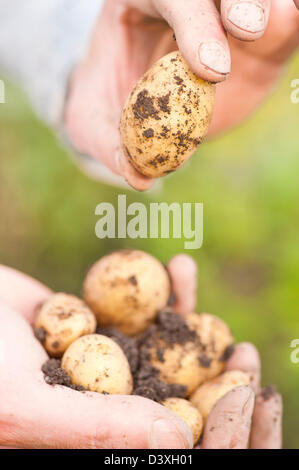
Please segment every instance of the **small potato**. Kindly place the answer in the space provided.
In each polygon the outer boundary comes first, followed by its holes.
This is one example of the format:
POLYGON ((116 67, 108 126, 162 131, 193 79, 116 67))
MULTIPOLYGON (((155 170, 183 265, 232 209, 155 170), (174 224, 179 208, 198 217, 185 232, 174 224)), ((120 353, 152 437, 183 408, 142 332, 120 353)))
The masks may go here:
POLYGON ((95 332, 96 326, 96 319, 94 315, 83 301, 75 296, 63 293, 57 293, 42 305, 37 315, 34 325, 35 329, 42 329, 44 336, 43 345, 50 355, 56 357, 61 357, 71 343, 81 336, 95 332))
POLYGON ((169 54, 158 61, 140 80, 129 96, 121 115, 120 130, 123 150, 129 160, 140 173, 151 178, 161 177, 181 167, 191 156, 206 136, 212 115, 215 93, 215 86, 201 79, 194 74, 185 61, 180 52, 176 51, 169 54))
POLYGON ((193 436, 194 445, 197 443, 201 435, 203 428, 203 420, 201 415, 197 408, 195 407, 187 400, 179 398, 171 397, 162 402, 163 405, 183 419, 191 429, 193 436))
POLYGON ((128 361, 121 348, 112 339, 102 335, 93 334, 81 337, 71 344, 64 354, 62 360, 62 367, 70 376, 73 384, 82 386, 88 390, 101 393, 105 392, 111 394, 131 394, 133 387, 133 381, 128 361))
MULTIPOLYGON (((149 350, 152 366, 159 371, 159 376, 165 383, 182 385, 186 387, 186 391, 185 396, 189 396, 200 384, 218 375, 223 370, 225 363, 227 351, 231 348, 233 341, 232 335, 226 324, 220 319, 212 315, 203 313, 199 315, 194 313, 186 316, 185 322, 190 332, 194 332, 195 336, 182 343, 168 344, 165 339, 165 335, 151 338, 151 341, 154 345, 149 350)), ((174 314, 173 321, 179 321, 178 316, 174 314)), ((172 321, 169 317, 169 325, 172 321)))
POLYGON ((190 400, 193 405, 199 410, 205 421, 218 400, 236 387, 243 385, 250 385, 250 374, 239 371, 228 371, 209 381, 203 384, 191 395, 190 400))
POLYGON ((169 276, 164 266, 156 259, 147 253, 136 250, 124 250, 114 252, 100 259, 89 271, 84 282, 84 299, 95 314, 102 327, 115 326, 123 333, 129 335, 135 335, 145 330, 154 320, 158 312, 167 305, 171 291, 171 285, 169 276))

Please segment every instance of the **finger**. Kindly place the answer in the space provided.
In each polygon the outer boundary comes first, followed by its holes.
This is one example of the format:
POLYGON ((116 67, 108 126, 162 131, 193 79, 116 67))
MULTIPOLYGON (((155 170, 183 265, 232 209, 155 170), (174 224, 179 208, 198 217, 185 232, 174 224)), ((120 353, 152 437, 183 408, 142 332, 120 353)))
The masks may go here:
POLYGON ((191 431, 183 421, 164 407, 150 400, 135 396, 102 395, 97 393, 73 391, 62 386, 52 386, 45 385, 28 405, 27 413, 28 417, 23 429, 19 430, 17 442, 12 444, 32 448, 74 448, 78 449, 87 448, 124 449, 143 448, 160 449, 187 449, 192 448, 193 443, 191 431))
POLYGON ((271 0, 221 0, 221 15, 223 24, 228 32, 233 36, 238 39, 249 41, 255 40, 261 37, 264 33, 269 19, 271 0))
POLYGON ((246 386, 242 386, 234 389, 228 393, 217 402, 209 416, 206 424, 201 449, 246 449, 248 445, 252 416, 254 405, 254 393, 250 387, 246 386))
POLYGON ((39 304, 45 301, 51 294, 51 290, 32 278, 13 269, 0 265, 0 301, 20 313, 30 322, 33 320, 36 308, 39 304))
POLYGON ((171 279, 175 302, 173 306, 174 310, 182 315, 190 313, 195 310, 196 302, 197 278, 197 266, 194 260, 187 255, 180 254, 173 257, 168 264, 168 271, 171 279))
POLYGON ((250 343, 244 343, 236 344, 234 351, 232 355, 227 362, 225 370, 227 371, 232 370, 240 370, 249 373, 251 378, 251 385, 256 394, 259 389, 260 385, 261 366, 259 354, 255 346, 250 343))
POLYGON ((154 3, 161 14, 174 30, 178 46, 184 57, 194 72, 203 79, 215 82, 223 81, 229 73, 231 65, 230 58, 230 53, 225 31, 222 25, 221 19, 213 0, 189 0, 185 1, 183 6, 181 0, 156 0, 154 3))
POLYGON ((299 11, 299 0, 294 0, 295 5, 299 11))
POLYGON ((144 191, 151 188, 154 182, 154 180, 146 177, 140 174, 132 165, 128 160, 128 159, 120 149, 118 152, 118 156, 121 172, 122 175, 130 186, 139 191, 144 191))
POLYGON ((265 387, 256 398, 256 402, 252 422, 252 429, 250 441, 250 449, 280 449, 282 446, 282 400, 281 395, 278 394, 273 387, 265 387))

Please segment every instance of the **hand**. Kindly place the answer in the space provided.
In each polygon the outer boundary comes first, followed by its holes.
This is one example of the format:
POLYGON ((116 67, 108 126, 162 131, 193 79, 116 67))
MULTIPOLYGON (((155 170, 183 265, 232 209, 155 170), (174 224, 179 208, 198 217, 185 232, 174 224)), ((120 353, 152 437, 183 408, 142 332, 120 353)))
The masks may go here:
MULTIPOLYGON (((125 101, 132 88, 147 69, 162 56, 178 47, 194 72, 204 79, 222 83, 218 86, 214 114, 209 135, 214 135, 236 125, 252 112, 263 99, 280 73, 284 64, 299 44, 299 16, 292 0, 265 0, 185 0, 183 6, 181 0, 106 0, 103 10, 95 28, 87 55, 73 74, 65 114, 66 129, 72 143, 77 150, 90 155, 100 161, 115 173, 123 176, 134 189, 143 190, 150 188, 153 181, 140 175, 127 161, 120 148, 119 124, 120 114, 125 101), (177 41, 173 40, 173 30, 177 41), (251 42, 262 37, 258 42, 251 42)), ((295 0, 295 4, 299 9, 299 0, 295 0)))
MULTIPOLYGON (((164 407, 147 399, 135 396, 105 396, 95 393, 80 393, 59 385, 53 386, 46 384, 40 367, 47 358, 47 354, 34 336, 30 326, 37 306, 51 295, 51 291, 32 279, 11 269, 0 266, 0 388, 1 396, 0 417, 0 445, 8 447, 36 448, 192 448, 191 432, 182 421, 164 407)), ((208 419, 201 448, 246 448, 251 430, 251 448, 276 448, 281 446, 281 420, 282 408, 280 396, 275 393, 264 399, 262 394, 258 395, 254 411, 254 393, 250 387, 240 387, 229 393, 218 402, 208 419)), ((182 254, 173 258, 168 265, 177 301, 175 307, 184 313, 194 310, 196 287, 196 268, 192 259, 182 254)), ((252 373, 254 390, 259 388, 260 365, 257 350, 251 345, 246 343, 238 345, 227 365, 227 369, 239 369, 252 373)))

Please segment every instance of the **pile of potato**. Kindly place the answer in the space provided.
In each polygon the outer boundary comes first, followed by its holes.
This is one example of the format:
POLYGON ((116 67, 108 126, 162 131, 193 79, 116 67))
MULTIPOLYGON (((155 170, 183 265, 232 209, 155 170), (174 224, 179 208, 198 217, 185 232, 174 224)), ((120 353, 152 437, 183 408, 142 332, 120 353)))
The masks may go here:
POLYGON ((102 328, 113 327, 131 338, 143 338, 139 351, 146 351, 146 357, 159 380, 166 384, 180 386, 183 392, 178 396, 170 396, 163 400, 162 404, 183 418, 192 429, 195 444, 199 439, 205 422, 214 405, 222 396, 235 387, 251 383, 248 374, 238 371, 223 372, 225 364, 233 345, 233 338, 229 328, 222 320, 212 315, 204 313, 198 314, 192 313, 183 318, 169 311, 169 301, 172 289, 170 278, 166 269, 159 261, 147 253, 135 250, 122 250, 106 255, 91 267, 84 281, 83 290, 84 302, 75 296, 62 293, 55 294, 39 308, 34 326, 36 330, 43 332, 42 343, 49 355, 54 358, 61 358, 61 366, 71 379, 72 384, 93 392, 115 394, 131 394, 134 390, 134 375, 127 358, 120 345, 110 337, 95 332, 98 325, 102 328), (164 317, 165 329, 155 326, 159 315, 164 309, 167 313, 164 317))

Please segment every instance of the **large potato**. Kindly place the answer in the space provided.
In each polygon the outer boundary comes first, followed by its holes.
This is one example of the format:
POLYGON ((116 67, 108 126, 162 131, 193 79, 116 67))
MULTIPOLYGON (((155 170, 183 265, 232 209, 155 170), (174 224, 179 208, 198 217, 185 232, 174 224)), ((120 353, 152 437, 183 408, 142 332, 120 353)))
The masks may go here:
POLYGON ((201 415, 197 408, 192 405, 189 401, 181 398, 171 397, 163 401, 162 404, 170 410, 175 413, 185 421, 190 428, 192 432, 194 445, 197 443, 201 435, 203 428, 203 420, 201 415))
MULTIPOLYGON (((212 315, 203 313, 201 314, 190 314, 185 317, 185 333, 184 326, 176 325, 176 331, 183 331, 180 335, 182 340, 175 342, 167 342, 167 331, 162 331, 162 335, 156 332, 152 336, 143 347, 148 348, 151 363, 154 368, 159 371, 159 376, 161 380, 167 383, 181 385, 186 387, 185 396, 189 396, 200 384, 219 374, 223 370, 227 356, 227 352, 231 348, 233 341, 232 335, 226 324, 220 319, 212 315)), ((178 323, 184 320, 172 313, 173 321, 170 315, 168 321, 170 329, 172 321, 178 323)))
POLYGON ((250 385, 250 374, 239 371, 228 371, 209 381, 203 384, 191 395, 190 400, 193 405, 199 410, 205 421, 218 400, 230 391, 235 388, 242 385, 250 385))
POLYGON ((150 255, 144 252, 135 250, 124 250, 111 253, 98 261, 89 271, 84 282, 84 299, 95 314, 101 326, 115 326, 124 333, 130 335, 135 335, 145 330, 155 318, 157 313, 167 305, 171 291, 171 283, 166 269, 160 262, 150 255))
POLYGON ((64 354, 62 360, 62 367, 68 374, 71 378, 73 384, 82 386, 88 390, 101 393, 105 392, 111 394, 131 394, 133 387, 132 377, 128 361, 121 348, 111 339, 105 336, 96 334, 81 337, 71 344, 64 354))
POLYGON ((81 336, 95 332, 96 326, 96 319, 94 315, 83 301, 75 296, 63 293, 57 293, 42 305, 37 315, 34 325, 36 330, 41 330, 43 334, 43 344, 48 353, 52 356, 60 358, 71 343, 81 336))
POLYGON ((122 112, 120 124, 120 131, 123 149, 129 160, 140 173, 146 176, 155 178, 166 175, 182 166, 191 156, 207 134, 212 115, 215 92, 215 85, 202 80, 193 73, 179 52, 172 52, 161 59, 143 76, 130 95, 122 112))

